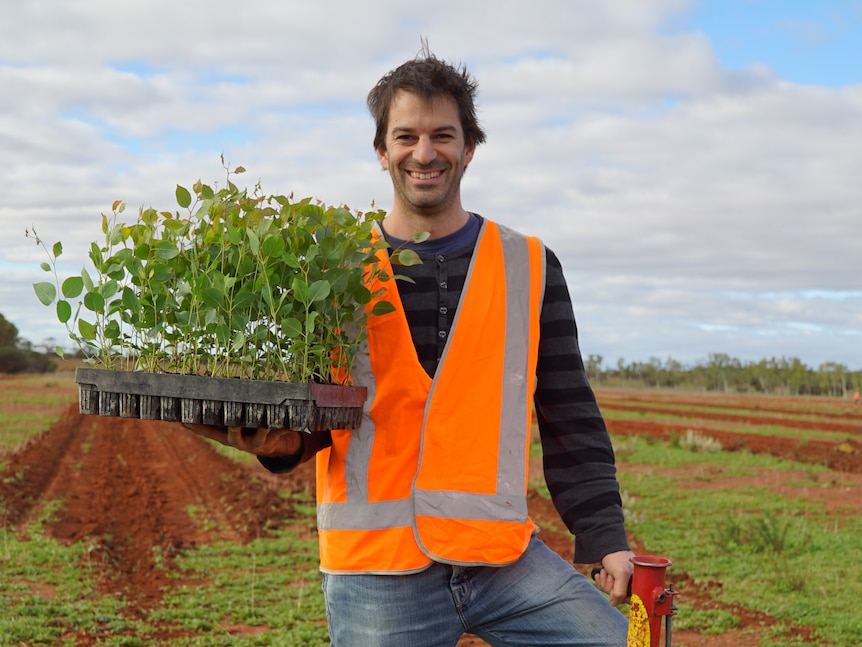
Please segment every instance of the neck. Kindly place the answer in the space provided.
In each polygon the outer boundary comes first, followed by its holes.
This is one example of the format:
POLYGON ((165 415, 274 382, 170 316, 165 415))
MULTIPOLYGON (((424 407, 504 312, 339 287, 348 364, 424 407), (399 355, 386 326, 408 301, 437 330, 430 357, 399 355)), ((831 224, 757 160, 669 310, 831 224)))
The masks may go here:
POLYGON ((394 209, 384 218, 385 229, 392 236, 405 240, 410 240, 417 234, 425 232, 429 233, 429 239, 441 238, 457 231, 463 227, 469 220, 469 213, 459 206, 458 210, 454 209, 446 213, 438 213, 431 215, 426 215, 412 211, 408 212, 402 210, 394 209))

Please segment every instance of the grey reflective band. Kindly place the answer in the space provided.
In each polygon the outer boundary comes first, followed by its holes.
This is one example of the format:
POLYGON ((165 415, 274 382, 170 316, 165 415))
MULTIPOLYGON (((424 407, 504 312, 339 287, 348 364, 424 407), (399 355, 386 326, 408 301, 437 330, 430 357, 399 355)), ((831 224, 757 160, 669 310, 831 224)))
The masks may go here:
POLYGON ((417 489, 414 498, 417 510, 421 510, 421 514, 428 516, 440 516, 453 519, 472 519, 511 522, 524 522, 527 517, 527 503, 523 491, 512 496, 497 494, 482 494, 446 491, 430 491, 417 489))
POLYGON ((413 503, 411 499, 378 502, 356 501, 351 499, 349 503, 333 503, 321 504, 317 505, 318 528, 322 530, 375 530, 399 527, 412 527, 414 523, 413 503))

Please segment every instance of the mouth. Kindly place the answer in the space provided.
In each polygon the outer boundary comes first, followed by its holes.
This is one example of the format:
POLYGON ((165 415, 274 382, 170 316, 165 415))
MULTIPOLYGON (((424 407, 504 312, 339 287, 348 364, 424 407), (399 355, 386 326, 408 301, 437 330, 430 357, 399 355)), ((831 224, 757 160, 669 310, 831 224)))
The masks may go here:
POLYGON ((439 177, 443 174, 443 171, 439 170, 426 172, 418 171, 407 171, 408 175, 414 179, 421 180, 430 180, 435 179, 439 177))

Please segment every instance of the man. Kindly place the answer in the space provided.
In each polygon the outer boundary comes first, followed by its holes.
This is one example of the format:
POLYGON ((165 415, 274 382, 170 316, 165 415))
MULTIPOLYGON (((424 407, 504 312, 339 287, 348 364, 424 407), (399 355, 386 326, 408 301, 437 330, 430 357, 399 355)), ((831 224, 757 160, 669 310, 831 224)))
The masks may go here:
POLYGON ((321 566, 331 641, 337 647, 452 647, 466 630, 493 645, 563 645, 620 646, 626 643, 627 621, 614 607, 625 600, 631 570, 612 447, 582 364, 570 299, 558 259, 539 242, 463 209, 459 183, 484 136, 473 107, 477 85, 468 73, 425 53, 385 75, 367 97, 376 123, 375 150, 394 187, 394 203, 379 232, 393 245, 415 248, 424 262, 397 271, 412 278, 386 290, 396 311, 368 320, 368 355, 357 363, 353 382, 370 387, 365 419, 359 429, 307 435, 291 431, 259 430, 251 435, 193 425, 194 431, 254 454, 272 472, 285 472, 316 455, 321 566), (530 432, 534 410, 539 425, 546 482, 563 520, 575 535, 575 562, 603 564, 595 581, 610 599, 542 542, 526 508, 530 432), (409 242, 420 231, 430 234, 424 243, 409 242))

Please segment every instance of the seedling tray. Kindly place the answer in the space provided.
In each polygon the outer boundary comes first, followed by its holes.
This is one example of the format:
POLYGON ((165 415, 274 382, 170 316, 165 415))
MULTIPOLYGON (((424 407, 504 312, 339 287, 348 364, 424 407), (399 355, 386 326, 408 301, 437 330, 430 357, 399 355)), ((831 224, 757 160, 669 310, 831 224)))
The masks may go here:
POLYGON ((87 368, 77 368, 75 378, 79 391, 79 409, 82 414, 204 424, 222 427, 239 426, 249 428, 291 429, 311 432, 333 429, 351 429, 360 426, 367 389, 363 387, 208 377, 189 375, 163 374, 87 368))

